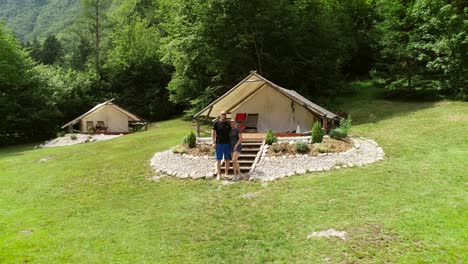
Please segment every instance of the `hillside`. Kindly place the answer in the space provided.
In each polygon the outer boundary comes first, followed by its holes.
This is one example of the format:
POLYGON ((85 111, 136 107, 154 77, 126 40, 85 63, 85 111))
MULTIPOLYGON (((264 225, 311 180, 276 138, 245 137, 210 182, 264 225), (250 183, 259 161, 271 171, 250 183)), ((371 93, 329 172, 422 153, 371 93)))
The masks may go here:
POLYGON ((463 263, 466 257, 467 203, 466 185, 468 112, 468 103, 447 101, 432 103, 399 102, 374 99, 375 91, 370 83, 356 85, 358 96, 346 98, 342 107, 352 115, 355 123, 350 133, 374 139, 385 149, 386 160, 368 166, 290 177, 267 185, 253 182, 242 182, 225 186, 213 180, 185 180, 166 178, 156 182, 148 180, 153 174, 149 162, 154 153, 181 143, 182 137, 195 128, 192 123, 177 119, 153 124, 149 131, 125 136, 109 141, 46 149, 32 149, 32 145, 0 148, 0 263, 265 263, 463 263), (311 232, 331 228, 347 231, 347 239, 306 239, 311 232), (242 194, 259 192, 254 199, 243 199, 242 194))
POLYGON ((2 20, 6 23, 7 27, 14 31, 21 40, 26 41, 31 41, 36 37, 39 39, 43 39, 49 34, 57 34, 70 26, 79 14, 79 0, 0 0, 0 20, 2 20))

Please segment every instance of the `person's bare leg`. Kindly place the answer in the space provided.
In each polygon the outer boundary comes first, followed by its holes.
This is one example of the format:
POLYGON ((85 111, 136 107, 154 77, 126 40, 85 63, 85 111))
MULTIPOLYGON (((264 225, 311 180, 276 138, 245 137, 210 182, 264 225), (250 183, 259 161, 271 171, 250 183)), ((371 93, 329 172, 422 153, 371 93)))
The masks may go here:
POLYGON ((238 160, 239 154, 238 152, 234 152, 233 155, 233 166, 234 174, 236 177, 240 175, 240 166, 238 160))
POLYGON ((230 160, 225 160, 225 176, 229 176, 228 175, 230 164, 230 160))
POLYGON ((220 180, 221 172, 221 160, 217 160, 217 165, 216 163, 217 167, 217 175, 216 179, 219 180, 220 180))

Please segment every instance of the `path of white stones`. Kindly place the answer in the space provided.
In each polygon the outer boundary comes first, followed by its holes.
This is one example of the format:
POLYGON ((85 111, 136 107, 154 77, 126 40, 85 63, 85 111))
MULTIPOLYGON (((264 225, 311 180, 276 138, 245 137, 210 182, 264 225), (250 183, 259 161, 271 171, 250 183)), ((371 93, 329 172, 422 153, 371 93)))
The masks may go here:
MULTIPOLYGON (((267 157, 268 146, 265 146, 260 160, 250 175, 250 180, 271 181, 286 177, 304 174, 308 172, 320 172, 351 167, 366 165, 383 159, 385 154, 381 147, 379 147, 375 141, 360 137, 351 138, 354 146, 349 151, 338 153, 326 153, 315 156, 303 155, 272 157, 267 157)), ((180 178, 190 178, 194 179, 207 178, 212 178, 215 171, 214 162, 214 158, 209 156, 199 157, 183 154, 175 154, 170 150, 156 153, 151 160, 151 165, 158 175, 154 178, 157 179, 162 176, 174 176, 180 178)))

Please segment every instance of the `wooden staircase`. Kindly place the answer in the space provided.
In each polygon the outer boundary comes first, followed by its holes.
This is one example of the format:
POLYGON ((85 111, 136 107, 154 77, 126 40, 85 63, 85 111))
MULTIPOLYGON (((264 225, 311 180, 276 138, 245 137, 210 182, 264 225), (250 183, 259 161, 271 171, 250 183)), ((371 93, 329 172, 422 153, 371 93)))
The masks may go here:
MULTIPOLYGON (((256 163, 260 158, 263 145, 264 144, 263 139, 245 139, 242 143, 243 148, 241 153, 238 159, 240 167, 241 173, 247 173, 251 171, 256 163)), ((233 171, 232 160, 229 169, 229 175, 233 175, 233 171)), ((221 169, 224 174, 224 160, 221 169)))

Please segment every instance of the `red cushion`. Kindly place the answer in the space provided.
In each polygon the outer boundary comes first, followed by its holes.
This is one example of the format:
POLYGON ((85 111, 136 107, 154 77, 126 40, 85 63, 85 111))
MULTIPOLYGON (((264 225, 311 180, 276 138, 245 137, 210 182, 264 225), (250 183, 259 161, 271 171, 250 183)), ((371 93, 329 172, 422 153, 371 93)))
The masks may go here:
POLYGON ((237 121, 241 121, 246 120, 247 116, 247 114, 245 113, 237 113, 235 119, 237 121))

